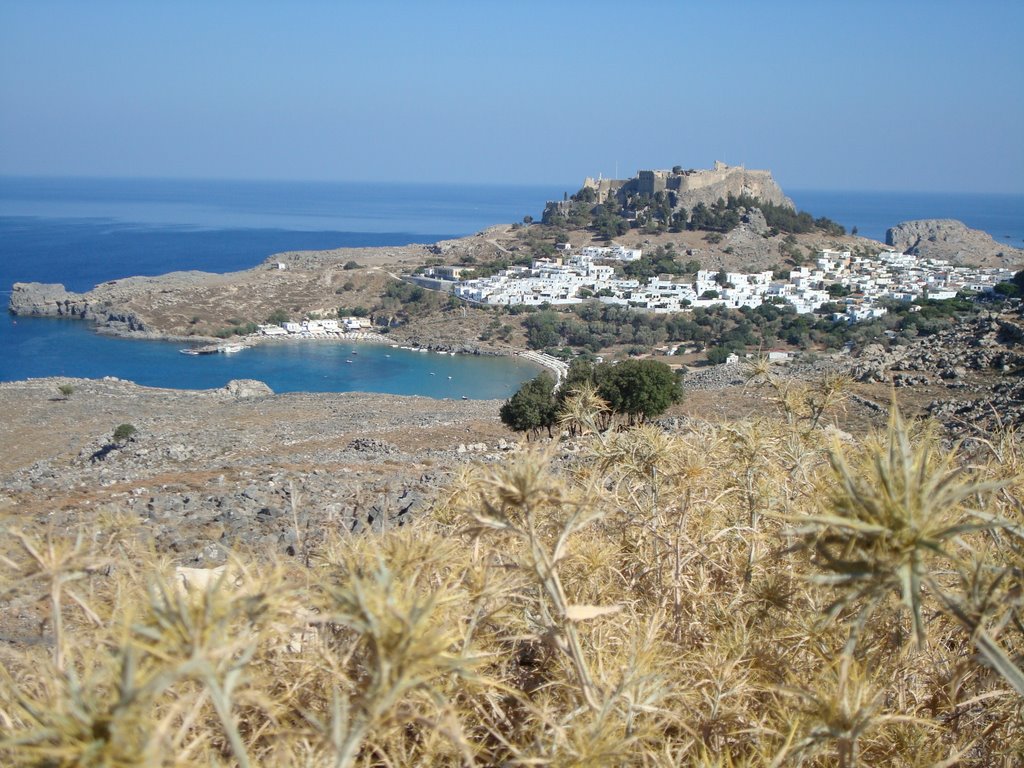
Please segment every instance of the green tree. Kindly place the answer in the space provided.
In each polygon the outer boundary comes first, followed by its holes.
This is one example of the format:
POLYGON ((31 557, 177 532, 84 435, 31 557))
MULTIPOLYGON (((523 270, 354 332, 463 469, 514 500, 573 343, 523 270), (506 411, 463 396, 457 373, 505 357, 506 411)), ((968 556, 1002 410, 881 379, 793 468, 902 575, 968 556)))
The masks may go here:
POLYGON ((501 406, 499 413, 502 423, 517 431, 528 431, 535 435, 542 428, 546 428, 550 437, 552 426, 556 423, 557 405, 554 393, 556 382, 551 374, 545 372, 523 384, 517 392, 501 406))
POLYGON ((671 405, 682 399, 681 381, 668 365, 655 360, 625 360, 614 365, 602 364, 595 369, 599 395, 608 402, 614 412, 627 415, 631 423, 658 416, 671 405))
POLYGON ((827 288, 829 295, 834 298, 842 298, 850 295, 851 289, 847 286, 843 285, 840 283, 832 283, 827 288))
POLYGON ((272 325, 279 325, 289 321, 289 315, 284 309, 277 309, 270 314, 266 319, 265 323, 272 325))
POLYGON ((133 438, 137 431, 136 427, 131 424, 125 423, 117 426, 113 433, 113 442, 117 444, 122 444, 133 438))
POLYGON ((63 384, 58 386, 58 391, 64 400, 68 400, 75 390, 73 386, 69 384, 63 384))
POLYGON ((559 320, 558 314, 552 310, 543 310, 527 318, 523 324, 526 329, 528 346, 532 349, 541 349, 561 345, 561 337, 558 330, 559 320))

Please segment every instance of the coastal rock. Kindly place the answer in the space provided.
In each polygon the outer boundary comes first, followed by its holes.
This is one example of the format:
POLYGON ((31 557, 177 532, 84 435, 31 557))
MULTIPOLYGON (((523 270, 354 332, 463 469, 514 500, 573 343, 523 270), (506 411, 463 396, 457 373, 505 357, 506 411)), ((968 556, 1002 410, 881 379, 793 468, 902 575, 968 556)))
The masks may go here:
POLYGON ((135 313, 116 308, 110 301, 99 298, 94 291, 87 294, 79 294, 67 291, 62 284, 26 283, 15 283, 12 288, 8 309, 11 314, 26 316, 45 316, 79 319, 94 322, 107 332, 118 334, 138 334, 150 331, 143 320, 135 313))
POLYGON ((8 308, 10 313, 17 315, 67 317, 82 317, 87 313, 89 305, 84 296, 66 291, 64 284, 49 284, 33 282, 19 283, 13 285, 8 308))
POLYGON ((264 397, 274 394, 273 390, 264 382, 256 380, 242 379, 242 380, 230 380, 221 391, 225 394, 239 400, 244 399, 264 397))
POLYGON ((903 222, 886 231, 886 244, 897 250, 925 258, 944 259, 956 264, 964 264, 1013 268, 1024 266, 1024 251, 998 242, 986 232, 969 228, 961 221, 950 219, 926 219, 903 222))

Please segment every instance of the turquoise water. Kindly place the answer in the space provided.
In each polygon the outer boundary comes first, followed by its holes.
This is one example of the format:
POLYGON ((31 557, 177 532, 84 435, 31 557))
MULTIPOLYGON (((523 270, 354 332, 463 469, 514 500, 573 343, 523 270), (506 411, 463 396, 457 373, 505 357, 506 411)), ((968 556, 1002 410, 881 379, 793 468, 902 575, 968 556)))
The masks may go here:
MULTIPOLYGON (((61 282, 74 291, 84 291, 101 282, 131 275, 153 275, 186 268, 223 272, 253 267, 274 253, 289 250, 398 245, 461 236, 529 215, 539 219, 545 203, 579 186, 396 185, 388 184, 0 178, 0 303, 6 303, 11 284, 17 281, 61 282)), ((218 388, 234 377, 264 380, 276 391, 371 391, 436 397, 501 398, 509 395, 537 369, 515 359, 441 356, 375 346, 312 342, 265 346, 231 355, 189 356, 179 354, 181 344, 117 339, 93 334, 85 323, 17 317, 0 315, 0 381, 59 375, 83 377, 115 376, 148 385, 187 388, 218 388)), ((959 219, 1011 245, 1024 246, 1024 196, 805 191, 790 193, 799 207, 833 219, 872 238, 883 240, 886 228, 907 219, 947 217, 959 219)))
POLYGON ((220 387, 232 379, 257 379, 265 382, 276 392, 299 391, 363 391, 442 398, 495 399, 508 397, 522 381, 537 375, 538 367, 514 357, 484 357, 418 352, 378 344, 315 340, 303 340, 267 343, 229 355, 223 354, 193 356, 180 354, 182 343, 126 339, 96 334, 82 321, 47 318, 3 318, 3 322, 9 325, 1 379, 11 380, 58 375, 91 378, 113 376, 149 386, 200 389, 220 387))
MULTIPOLYGON (((100 282, 130 275, 152 275, 185 268, 221 272, 252 267, 274 253, 290 250, 397 245, 461 236, 532 213, 538 219, 547 199, 561 196, 562 190, 549 187, 294 183, 0 178, 0 302, 6 303, 11 284, 17 281, 63 282, 70 290, 85 291, 100 282)), ((44 318, 0 317, 0 381, 59 375, 86 377, 115 376, 148 385, 181 388, 216 388, 237 377, 263 380, 276 391, 365 391, 447 398, 506 398, 539 369, 515 358, 455 356, 413 352, 376 345, 312 341, 267 345, 230 355, 188 356, 178 353, 183 344, 120 339, 94 334, 85 323, 44 318)))

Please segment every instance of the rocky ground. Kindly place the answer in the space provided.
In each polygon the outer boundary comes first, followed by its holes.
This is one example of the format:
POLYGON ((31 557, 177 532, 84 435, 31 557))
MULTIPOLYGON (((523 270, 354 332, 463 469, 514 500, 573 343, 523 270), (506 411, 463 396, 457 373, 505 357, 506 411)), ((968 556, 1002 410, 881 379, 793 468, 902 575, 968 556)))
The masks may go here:
POLYGON ((888 385, 920 402, 923 393, 935 393, 924 407, 924 413, 937 419, 953 432, 962 435, 982 435, 1004 427, 1018 427, 1024 423, 1024 327, 1020 311, 987 315, 902 346, 886 349, 879 345, 868 345, 857 359, 851 373, 859 382, 875 382, 888 385))
POLYGON ((0 384, 0 407, 6 415, 0 427, 0 517, 33 516, 63 526, 82 520, 125 518, 148 528, 154 547, 183 564, 208 565, 220 562, 231 547, 247 547, 297 553, 329 527, 351 531, 405 524, 433 496, 455 467, 469 460, 495 461, 518 446, 496 417, 499 403, 492 401, 447 401, 371 394, 273 394, 260 382, 233 382, 219 391, 185 391, 148 388, 118 380, 46 379, 0 384), (138 430, 129 440, 114 441, 114 430, 126 423, 138 430), (58 390, 63 383, 74 389, 66 398, 58 390))
MULTIPOLYGON (((518 448, 520 439, 498 421, 498 401, 449 401, 359 393, 273 394, 260 382, 233 382, 221 390, 191 391, 148 388, 117 380, 42 379, 0 384, 0 517, 44 519, 59 527, 98 519, 131 521, 149 531, 154 547, 184 565, 211 565, 222 561, 228 549, 246 547, 299 555, 329 527, 353 532, 409 523, 449 481, 455 469, 470 461, 498 462, 518 448), (124 423, 137 430, 131 438, 116 441, 114 431, 124 423), (68 396, 59 392, 61 384, 73 388, 68 396)), ((839 428, 853 432, 884 425, 893 396, 908 416, 933 416, 954 436, 985 436, 998 427, 1024 425, 1024 325, 1018 312, 981 317, 944 332, 887 349, 874 344, 855 357, 836 355, 776 366, 780 379, 814 383, 828 373, 848 373, 852 378, 849 401, 837 415, 839 428)), ((743 364, 697 367, 685 375, 686 399, 662 418, 666 427, 683 430, 693 421, 743 419, 778 412, 772 389, 749 383, 743 364)))

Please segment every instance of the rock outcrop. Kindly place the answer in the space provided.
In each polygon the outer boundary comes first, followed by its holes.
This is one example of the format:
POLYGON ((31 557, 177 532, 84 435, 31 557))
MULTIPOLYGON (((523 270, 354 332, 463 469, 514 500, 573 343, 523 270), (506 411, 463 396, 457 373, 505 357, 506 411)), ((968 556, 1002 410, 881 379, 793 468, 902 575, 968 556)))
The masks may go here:
POLYGON ((1024 251, 998 242, 986 232, 969 228, 962 222, 952 219, 924 219, 904 222, 886 231, 886 244, 897 250, 925 258, 945 259, 955 264, 1017 268, 1024 266, 1024 251))
POLYGON ((222 391, 226 395, 238 400, 265 397, 274 394, 273 390, 265 383, 258 380, 246 379, 230 380, 225 386, 222 391))
POLYGON ((70 318, 90 321, 116 332, 144 333, 149 330, 143 320, 133 313, 119 308, 112 300, 95 297, 98 289, 88 294, 78 294, 67 291, 62 284, 24 283, 14 283, 8 307, 9 312, 15 315, 70 318))
POLYGON ((89 302, 84 295, 68 292, 62 284, 31 283, 14 283, 9 302, 9 310, 12 314, 21 315, 66 317, 85 317, 89 310, 89 302))

